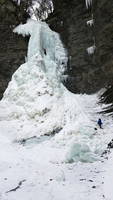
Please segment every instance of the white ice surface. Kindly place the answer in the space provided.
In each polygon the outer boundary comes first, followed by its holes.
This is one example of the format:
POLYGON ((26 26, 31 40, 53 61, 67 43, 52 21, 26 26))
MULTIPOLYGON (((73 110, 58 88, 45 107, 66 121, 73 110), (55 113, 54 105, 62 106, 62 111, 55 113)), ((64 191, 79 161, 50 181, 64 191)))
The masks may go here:
POLYGON ((87 51, 89 55, 90 55, 94 54, 96 47, 95 45, 92 46, 87 48, 87 51))
POLYGON ((87 9, 92 5, 92 0, 85 0, 87 9))

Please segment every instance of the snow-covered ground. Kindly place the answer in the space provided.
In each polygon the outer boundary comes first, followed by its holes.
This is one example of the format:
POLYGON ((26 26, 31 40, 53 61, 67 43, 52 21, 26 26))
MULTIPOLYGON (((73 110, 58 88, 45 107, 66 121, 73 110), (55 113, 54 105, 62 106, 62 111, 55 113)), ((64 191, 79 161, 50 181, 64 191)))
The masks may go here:
POLYGON ((6 138, 2 136, 2 140, 0 144, 1 148, 0 155, 0 159, 1 163, 0 168, 0 182, 1 180, 0 189, 0 196, 2 200, 18 200, 22 199, 33 200, 37 199, 44 200, 65 200, 63 199, 70 200, 68 199, 77 200, 88 200, 95 199, 93 200, 100 199, 98 200, 104 199, 106 188, 104 188, 104 180, 105 170, 103 166, 103 163, 99 162, 90 163, 82 163, 66 164, 62 162, 64 152, 63 148, 57 148, 53 146, 51 141, 47 141, 37 145, 33 144, 25 147, 13 144, 6 138), (16 191, 16 188, 22 181, 22 185, 16 191))
POLYGON ((104 116, 98 112, 102 110, 102 105, 98 104, 98 94, 90 95, 76 95, 69 92, 61 83, 62 73, 66 65, 67 59, 66 51, 63 46, 57 33, 51 31, 45 23, 41 22, 35 22, 31 19, 27 24, 21 25, 15 29, 15 32, 31 35, 28 48, 27 62, 21 66, 14 74, 11 81, 8 86, 0 103, 0 200, 74 200, 113 200, 112 184, 113 180, 113 170, 112 168, 113 158, 112 154, 101 156, 105 149, 112 138, 112 127, 113 129, 112 117, 104 116), (103 129, 99 129, 97 125, 97 119, 102 117, 103 125, 103 129))
MULTIPOLYGON (((24 144, 24 142, 18 143, 17 141, 13 141, 11 135, 11 130, 14 134, 17 123, 14 124, 6 121, 0 123, 0 183, 0 200, 18 200, 22 199, 33 200, 37 199, 44 200, 70 200, 68 199, 77 200, 95 200, 100 199, 113 200, 113 192, 112 188, 113 178, 113 158, 112 154, 110 155, 111 159, 107 160, 107 155, 100 161, 92 162, 94 163, 83 162, 65 163, 65 156, 67 152, 67 145, 60 143, 56 144, 56 136, 49 138, 45 138, 39 141, 34 138, 29 139, 29 141, 24 144)), ((108 135, 108 127, 102 130, 98 130, 95 136, 100 134, 100 140, 104 134, 108 135)))

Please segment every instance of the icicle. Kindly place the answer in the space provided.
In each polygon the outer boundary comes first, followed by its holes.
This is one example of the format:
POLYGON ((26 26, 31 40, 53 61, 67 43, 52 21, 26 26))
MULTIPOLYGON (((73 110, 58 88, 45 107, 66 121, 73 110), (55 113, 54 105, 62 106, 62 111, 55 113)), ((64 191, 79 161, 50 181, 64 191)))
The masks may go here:
POLYGON ((92 19, 88 21, 87 20, 87 25, 92 26, 93 26, 94 22, 94 20, 92 19))
POLYGON ((21 1, 22 0, 12 0, 16 2, 18 6, 20 5, 21 1))
POLYGON ((19 6, 20 4, 20 0, 18 0, 17 4, 18 3, 19 6))
POLYGON ((90 55, 94 54, 96 47, 94 44, 93 46, 92 46, 88 48, 87 49, 88 54, 90 55))
POLYGON ((87 9, 92 5, 92 0, 85 0, 87 9))

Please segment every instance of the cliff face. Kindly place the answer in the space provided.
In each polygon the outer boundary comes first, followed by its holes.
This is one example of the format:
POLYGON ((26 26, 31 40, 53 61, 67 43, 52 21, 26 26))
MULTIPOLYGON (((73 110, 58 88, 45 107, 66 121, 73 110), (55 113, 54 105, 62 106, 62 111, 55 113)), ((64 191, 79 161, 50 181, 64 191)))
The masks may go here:
POLYGON ((98 74, 100 86, 113 84, 113 2, 110 0, 111 1, 103 0, 95 0, 93 5, 95 24, 95 31, 96 49, 96 55, 95 53, 96 60, 99 70, 99 74, 98 74))
POLYGON ((24 13, 22 8, 18 6, 10 0, 0 0, 0 98, 2 97, 3 93, 6 88, 9 81, 10 81, 11 77, 14 72, 19 66, 20 64, 24 62, 25 58, 27 45, 27 41, 23 39, 24 38, 13 33, 13 28, 18 24, 26 19, 27 15, 24 13))
MULTIPOLYGON (((68 51, 69 62, 68 63, 68 67, 65 73, 69 76, 65 84, 69 90, 76 93, 80 92, 84 93, 91 93, 95 92, 109 84, 112 84, 113 80, 113 4, 112 0, 93 0, 93 4, 87 9, 85 4, 85 0, 53 0, 54 6, 54 11, 49 17, 47 21, 51 28, 55 31, 59 32, 62 40, 68 51), (88 55, 87 48, 92 46, 95 47, 94 53, 88 55), (94 24, 91 25, 87 25, 87 21, 94 19, 94 24)), ((26 54, 27 44, 27 40, 22 37, 15 34, 14 35, 12 31, 15 26, 20 23, 26 21, 27 17, 26 13, 22 6, 18 6, 10 0, 0 0, 0 46, 1 44, 0 53, 0 65, 1 69, 0 76, 0 98, 1 98, 6 87, 14 71, 18 68, 20 64, 24 62, 24 57, 26 54)))
POLYGON ((92 93, 97 91, 108 84, 111 84, 113 80, 113 2, 110 0, 109 1, 105 0, 94 0, 92 5, 87 9, 85 4, 85 0, 53 0, 55 9, 53 14, 49 17, 48 22, 53 30, 59 32, 64 43, 68 50, 69 58, 68 69, 66 73, 69 75, 67 82, 65 83, 68 88, 73 92, 92 93), (87 49, 92 46, 95 48, 94 54, 88 54, 87 49), (87 21, 94 19, 94 24, 91 25, 87 25, 87 21))

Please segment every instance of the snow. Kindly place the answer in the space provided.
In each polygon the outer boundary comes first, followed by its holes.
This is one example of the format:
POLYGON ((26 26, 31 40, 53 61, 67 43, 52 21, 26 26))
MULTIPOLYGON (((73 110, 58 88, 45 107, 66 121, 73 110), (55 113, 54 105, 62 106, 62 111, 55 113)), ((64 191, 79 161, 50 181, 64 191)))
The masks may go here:
POLYGON ((104 186, 105 196, 108 198, 106 199, 112 200, 113 198, 113 165, 112 167, 113 161, 113 151, 109 158, 108 162, 106 164, 105 178, 105 182, 104 186))
POLYGON ((95 45, 92 46, 87 48, 87 51, 89 55, 90 55, 94 54, 96 47, 95 45))
POLYGON ((92 26, 94 25, 94 20, 92 19, 88 21, 87 20, 87 25, 92 26))
POLYGON ((107 147, 108 142, 112 139, 112 132, 113 126, 112 117, 104 116, 99 113, 105 105, 98 105, 98 94, 89 95, 73 94, 68 91, 61 83, 62 75, 65 70, 67 59, 67 53, 61 42, 60 38, 58 34, 50 30, 48 26, 43 22, 36 22, 30 19, 26 24, 18 26, 14 31, 24 35, 30 35, 30 39, 28 47, 27 62, 21 65, 18 70, 14 73, 2 100, 0 102, 0 184, 0 198, 3 200, 33 200, 37 199, 44 200, 98 200, 103 200, 108 197, 111 200, 113 196, 112 188, 105 185, 110 182, 109 175, 113 174, 111 165, 112 161, 112 154, 109 162, 101 155, 107 147), (97 122, 97 118, 102 118, 103 124, 103 129, 99 129, 97 122))
POLYGON ((52 12, 53 12, 54 9, 52 0, 47 1, 37 0, 32 0, 32 4, 33 5, 29 6, 28 11, 30 15, 30 18, 37 21, 41 19, 44 20, 48 18, 48 14, 52 12), (41 10, 41 16, 39 16, 37 10, 40 12, 41 10))

